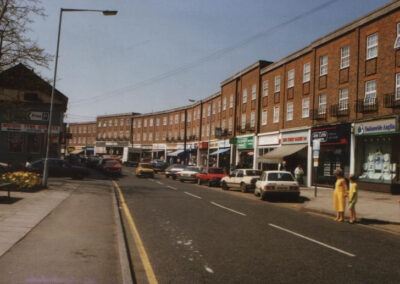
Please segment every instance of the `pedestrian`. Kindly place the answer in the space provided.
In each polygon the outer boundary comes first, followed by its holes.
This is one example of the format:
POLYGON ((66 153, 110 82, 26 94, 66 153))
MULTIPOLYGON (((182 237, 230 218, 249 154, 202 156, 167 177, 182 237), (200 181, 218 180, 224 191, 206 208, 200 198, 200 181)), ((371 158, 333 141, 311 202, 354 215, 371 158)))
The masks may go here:
POLYGON ((334 174, 336 178, 335 188, 333 193, 334 209, 336 213, 336 217, 334 220, 339 222, 343 222, 344 220, 345 203, 347 194, 348 193, 348 189, 346 181, 344 178, 343 170, 339 168, 334 171, 334 174))
POLYGON ((295 176, 295 177, 297 181, 300 185, 303 184, 304 169, 303 171, 301 164, 297 164, 299 165, 297 166, 294 172, 295 176))
POLYGON ((350 187, 348 197, 348 203, 349 207, 350 217, 349 223, 352 224, 355 222, 356 222, 356 217, 355 204, 357 203, 358 193, 357 188, 357 184, 355 181, 355 177, 353 174, 349 176, 350 187))
POLYGON ((283 160, 279 168, 280 171, 287 171, 286 161, 284 160, 283 160))

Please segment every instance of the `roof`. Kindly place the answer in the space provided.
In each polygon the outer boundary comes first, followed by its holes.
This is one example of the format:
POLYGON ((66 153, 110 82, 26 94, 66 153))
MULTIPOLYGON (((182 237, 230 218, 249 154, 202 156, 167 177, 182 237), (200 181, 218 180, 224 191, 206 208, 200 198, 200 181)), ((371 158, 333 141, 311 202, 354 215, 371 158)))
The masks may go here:
POLYGON ((140 113, 132 112, 128 112, 130 113, 119 113, 115 114, 101 115, 97 116, 97 119, 102 118, 118 117, 123 116, 129 116, 140 115, 140 113))
MULTIPOLYGON (((23 64, 20 63, 16 65, 5 70, 0 73, 0 87, 11 89, 15 89, 20 90, 24 89, 27 90, 39 90, 44 92, 51 96, 52 89, 52 85, 37 75, 34 71, 23 64)), ((68 98, 62 93, 56 89, 55 92, 55 98, 62 101, 66 106, 68 102, 68 98)))
POLYGON ((240 77, 256 68, 263 68, 273 63, 272 61, 259 60, 243 69, 232 76, 226 79, 220 83, 221 86, 225 85, 230 82, 240 77))
POLYGON ((262 69, 260 73, 261 75, 266 73, 283 65, 297 58, 310 52, 314 49, 333 40, 350 32, 358 28, 374 21, 400 8, 400 1, 395 1, 389 3, 386 5, 377 9, 366 15, 361 17, 350 23, 337 29, 334 31, 314 41, 307 46, 300 50, 295 52, 288 56, 262 69))

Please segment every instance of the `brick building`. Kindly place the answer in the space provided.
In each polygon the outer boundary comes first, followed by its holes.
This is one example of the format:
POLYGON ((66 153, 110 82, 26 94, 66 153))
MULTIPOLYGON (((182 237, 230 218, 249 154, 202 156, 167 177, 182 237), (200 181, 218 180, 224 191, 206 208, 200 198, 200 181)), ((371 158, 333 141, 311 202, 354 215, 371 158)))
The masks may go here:
POLYGON ((67 141, 67 152, 70 154, 79 154, 84 153, 84 155, 93 155, 96 139, 97 132, 96 127, 96 121, 91 122, 68 123, 68 133, 70 134, 70 138, 67 141))

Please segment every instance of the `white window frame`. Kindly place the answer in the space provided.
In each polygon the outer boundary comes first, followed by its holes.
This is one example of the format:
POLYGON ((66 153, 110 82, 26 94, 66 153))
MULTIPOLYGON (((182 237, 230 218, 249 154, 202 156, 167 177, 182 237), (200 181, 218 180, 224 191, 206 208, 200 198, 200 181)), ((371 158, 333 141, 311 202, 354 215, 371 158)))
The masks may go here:
POLYGON ((221 128, 224 129, 226 128, 226 120, 225 119, 221 121, 221 128))
POLYGON ((400 73, 396 73, 396 83, 395 98, 396 102, 398 100, 400 100, 400 73))
POLYGON ((149 126, 152 127, 153 127, 153 118, 150 118, 149 122, 149 126))
POLYGON ((183 123, 185 120, 185 115, 183 112, 181 115, 181 122, 183 123))
POLYGON ((375 104, 377 94, 376 89, 376 80, 365 81, 365 90, 364 105, 366 106, 370 106, 375 104))
POLYGON ((187 122, 191 122, 191 118, 192 116, 191 112, 188 112, 187 115, 187 122))
POLYGON ((294 86, 295 75, 295 71, 296 70, 292 69, 288 71, 287 87, 289 90, 289 88, 293 88, 294 86))
POLYGON ((348 45, 341 47, 340 52, 341 57, 340 60, 340 69, 344 69, 349 67, 350 63, 350 46, 348 45))
POLYGON ((273 117, 273 123, 279 123, 279 105, 278 107, 274 107, 273 112, 274 110, 273 117))
POLYGON ((251 128, 255 127, 255 113, 253 110, 250 115, 250 127, 253 127, 251 128))
POLYGON ((226 107, 227 101, 225 96, 223 99, 223 111, 227 110, 226 109, 226 107))
POLYGON ((266 79, 263 83, 263 97, 268 97, 269 85, 268 79, 267 81, 266 79))
POLYGON ((156 125, 157 127, 160 126, 160 118, 156 118, 156 125))
POLYGON ((268 114, 267 110, 263 110, 262 113, 262 123, 260 123, 264 126, 267 125, 267 114, 268 114))
POLYGON ((274 92, 276 93, 280 92, 280 75, 276 75, 278 76, 275 76, 274 81, 274 92))
POLYGON ((242 103, 245 104, 247 103, 247 90, 246 87, 243 91, 242 96, 242 103))
POLYGON ((143 127, 147 127, 147 119, 144 119, 143 126, 143 127))
POLYGON ((396 37, 394 45, 394 49, 396 49, 400 48, 400 23, 399 21, 396 25, 396 37))
POLYGON ((308 62, 303 65, 303 83, 309 82, 310 80, 311 69, 309 68, 311 67, 310 62, 308 62))
POLYGON ((216 104, 214 103, 212 103, 212 114, 215 115, 216 113, 216 104))
POLYGON ((286 120, 288 121, 292 121, 293 119, 293 102, 289 102, 288 104, 287 102, 287 107, 286 120))
POLYGON ((252 87, 251 96, 251 100, 253 100, 251 101, 256 100, 257 95, 256 97, 256 92, 257 88, 255 83, 252 87))
POLYGON ((348 110, 348 100, 349 90, 346 86, 346 88, 343 88, 339 89, 339 98, 338 109, 339 111, 343 111, 348 110))
POLYGON ((165 117, 167 116, 163 117, 163 126, 166 126, 167 124, 167 117, 165 117))
POLYGON ((369 60, 377 57, 378 55, 378 32, 376 32, 372 34, 367 36, 366 41, 366 60, 369 60))
POLYGON ((246 114, 242 114, 241 119, 241 129, 245 129, 246 123, 246 114))
POLYGON ((229 108, 233 108, 233 95, 231 95, 230 98, 229 104, 229 108))
POLYGON ((179 114, 175 114, 175 124, 178 124, 179 122, 179 114))
POLYGON ((228 131, 230 131, 231 132, 233 128, 233 122, 232 118, 229 118, 228 123, 228 131))
POLYGON ((211 117, 211 106, 209 103, 208 108, 207 112, 209 118, 210 115, 211 117))
POLYGON ((324 55, 320 56, 320 76, 323 76, 328 74, 328 55, 324 55))
POLYGON ((308 98, 303 98, 302 101, 302 118, 308 118, 309 116, 310 110, 309 112, 310 108, 310 99, 308 98))
POLYGON ((325 93, 321 93, 323 94, 319 94, 318 99, 318 114, 321 115, 326 114, 327 100, 327 94, 325 93))

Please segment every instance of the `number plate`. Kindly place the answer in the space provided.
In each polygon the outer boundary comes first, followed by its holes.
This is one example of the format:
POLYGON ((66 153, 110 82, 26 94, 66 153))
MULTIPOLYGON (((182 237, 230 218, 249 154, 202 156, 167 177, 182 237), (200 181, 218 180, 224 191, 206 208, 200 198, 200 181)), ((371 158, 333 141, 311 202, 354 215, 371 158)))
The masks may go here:
POLYGON ((277 190, 288 190, 288 187, 284 186, 277 186, 277 188, 276 186, 277 190))

